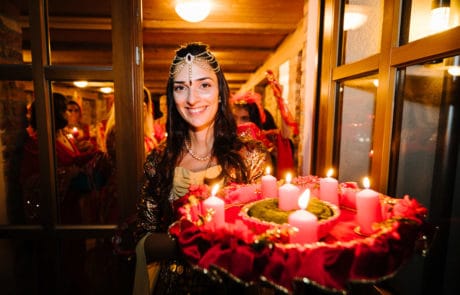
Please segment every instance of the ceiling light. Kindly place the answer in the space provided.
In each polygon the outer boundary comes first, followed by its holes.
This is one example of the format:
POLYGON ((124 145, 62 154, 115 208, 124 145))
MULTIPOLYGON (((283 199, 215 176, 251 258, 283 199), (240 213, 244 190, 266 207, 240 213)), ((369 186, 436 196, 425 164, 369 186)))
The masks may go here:
POLYGON ((113 92, 113 88, 111 87, 101 87, 100 90, 102 93, 108 94, 113 92))
POLYGON ((87 86, 88 85, 88 81, 74 81, 73 84, 78 87, 81 88, 83 88, 87 86))
POLYGON ((368 17, 367 14, 365 7, 361 5, 356 5, 346 4, 345 7, 344 21, 343 28, 344 31, 353 30, 358 28, 364 24, 367 20, 368 17))
POLYGON ((430 26, 433 33, 435 33, 443 31, 449 28, 450 3, 450 0, 434 0, 432 2, 430 22, 430 26))
POLYGON ((209 0, 178 0, 175 8, 176 12, 180 17, 186 21, 191 22, 199 22, 205 19, 209 15, 211 8, 211 4, 209 0))

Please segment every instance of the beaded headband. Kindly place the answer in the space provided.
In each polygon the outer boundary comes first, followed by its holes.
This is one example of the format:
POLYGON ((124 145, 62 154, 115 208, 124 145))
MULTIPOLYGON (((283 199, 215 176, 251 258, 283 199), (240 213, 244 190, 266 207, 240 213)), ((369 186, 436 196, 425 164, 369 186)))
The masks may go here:
POLYGON ((170 78, 174 78, 184 67, 184 66, 188 65, 189 81, 192 81, 192 66, 193 64, 197 65, 202 68, 208 70, 212 70, 216 73, 220 71, 220 67, 217 62, 214 56, 209 51, 205 51, 201 53, 196 55, 188 53, 184 57, 176 56, 170 68, 170 75, 169 73, 170 78), (215 63, 214 68, 211 64, 215 63))

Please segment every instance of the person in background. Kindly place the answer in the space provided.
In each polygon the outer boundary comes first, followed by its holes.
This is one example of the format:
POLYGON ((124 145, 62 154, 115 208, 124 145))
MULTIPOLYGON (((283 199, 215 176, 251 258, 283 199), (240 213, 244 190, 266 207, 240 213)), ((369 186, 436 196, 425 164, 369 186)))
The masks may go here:
POLYGON ((222 294, 226 287, 212 280, 204 274, 191 268, 182 258, 175 242, 167 233, 169 225, 174 222, 177 215, 176 206, 187 193, 191 184, 212 184, 219 183, 222 187, 230 183, 257 183, 264 174, 266 162, 270 163, 269 153, 260 142, 239 137, 229 104, 229 88, 223 73, 216 59, 205 44, 197 43, 190 43, 178 49, 170 67, 170 73, 167 85, 167 115, 166 130, 168 134, 166 141, 152 151, 147 158, 144 167, 144 179, 138 204, 137 236, 139 240, 137 247, 135 293, 143 289, 146 294, 150 292, 146 276, 141 273, 146 271, 146 263, 160 261, 159 277, 154 288, 154 294, 222 294))
POLYGON ((144 136, 144 146, 146 155, 158 145, 155 135, 154 124, 154 105, 152 99, 151 94, 147 87, 144 86, 143 91, 144 95, 143 112, 144 136))
POLYGON ((273 166, 272 174, 279 179, 285 177, 285 173, 294 170, 293 154, 292 149, 292 143, 288 138, 283 138, 272 116, 269 111, 263 108, 260 94, 252 92, 245 92, 245 93, 233 95, 231 99, 232 108, 232 112, 238 126, 238 133, 242 136, 251 137, 264 143, 271 155, 273 166))
POLYGON ((91 137, 90 132, 90 126, 81 122, 82 116, 82 110, 79 104, 75 100, 71 100, 67 102, 66 112, 66 116, 68 123, 64 130, 68 136, 73 138, 73 141, 78 148, 81 152, 85 152, 95 150, 97 146, 95 138, 91 137))
MULTIPOLYGON (((65 129, 68 123, 66 116, 67 105, 65 96, 59 93, 53 93, 55 141, 56 169, 57 201, 59 223, 66 225, 83 224, 82 199, 87 198, 89 193, 94 189, 93 182, 93 162, 95 154, 91 152, 81 152, 65 129)), ((34 130, 25 143, 21 168, 21 179, 23 191, 23 200, 25 216, 28 223, 33 224, 40 222, 40 168, 38 154, 37 120, 35 106, 33 101, 31 108, 30 123, 30 129, 34 130)), ((87 279, 84 275, 85 247, 84 240, 80 239, 73 240, 65 239, 62 242, 62 263, 63 279, 67 288, 77 294, 87 279)))

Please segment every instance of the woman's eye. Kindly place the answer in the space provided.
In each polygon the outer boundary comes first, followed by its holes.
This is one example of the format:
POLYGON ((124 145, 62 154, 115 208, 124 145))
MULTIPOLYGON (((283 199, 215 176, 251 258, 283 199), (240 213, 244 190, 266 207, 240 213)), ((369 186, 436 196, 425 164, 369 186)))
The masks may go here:
POLYGON ((174 91, 177 92, 182 91, 186 88, 182 85, 177 85, 175 86, 174 87, 174 91))
POLYGON ((202 88, 208 88, 212 86, 211 84, 207 82, 203 82, 201 85, 202 88))

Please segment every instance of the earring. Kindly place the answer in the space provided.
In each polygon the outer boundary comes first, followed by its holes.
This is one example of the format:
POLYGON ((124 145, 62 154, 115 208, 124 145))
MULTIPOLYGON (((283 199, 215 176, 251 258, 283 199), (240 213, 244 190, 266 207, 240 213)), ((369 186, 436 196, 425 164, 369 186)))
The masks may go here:
POLYGON ((221 97, 219 95, 218 102, 221 103, 221 97))

